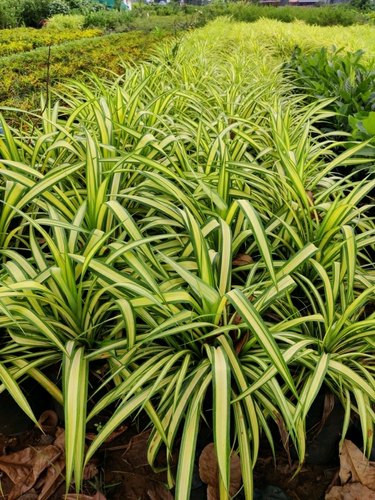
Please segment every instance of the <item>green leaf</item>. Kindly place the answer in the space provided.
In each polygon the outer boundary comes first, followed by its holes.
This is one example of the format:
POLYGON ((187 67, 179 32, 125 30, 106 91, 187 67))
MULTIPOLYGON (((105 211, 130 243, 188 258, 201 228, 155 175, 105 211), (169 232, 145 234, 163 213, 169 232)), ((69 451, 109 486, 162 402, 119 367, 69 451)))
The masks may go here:
POLYGON ((69 489, 72 480, 73 472, 75 482, 76 492, 80 491, 83 478, 83 469, 85 449, 86 427, 86 416, 89 372, 89 365, 85 355, 84 347, 77 347, 74 341, 69 341, 66 347, 67 353, 64 357, 63 368, 63 385, 65 428, 66 482, 66 489, 69 489))
POLYGON ((192 396, 185 419, 185 421, 180 448, 177 473, 175 497, 181 500, 190 500, 190 496, 191 484, 194 466, 196 445, 199 428, 199 424, 201 416, 201 408, 204 396, 208 386, 211 382, 211 374, 208 374, 199 387, 192 396))
POLYGON ((238 401, 233 404, 236 425, 237 437, 239 445, 240 459, 245 498, 253 498, 253 471, 252 473, 253 466, 251 457, 250 442, 250 436, 247 428, 244 414, 241 405, 238 401))
POLYGON ((279 373, 297 398, 297 393, 293 379, 278 346, 271 333, 259 314, 251 303, 240 290, 233 290, 226 295, 244 322, 249 326, 251 333, 253 333, 265 351, 270 360, 276 367, 279 373))
POLYGON ((325 381, 328 368, 329 364, 330 356, 329 354, 323 353, 320 357, 313 372, 308 378, 305 383, 300 395, 300 399, 298 403, 294 419, 296 420, 299 418, 301 413, 301 419, 305 420, 310 409, 320 389, 325 381))
POLYGON ((265 265, 268 271, 275 286, 277 286, 277 281, 275 272, 273 264, 273 261, 266 233, 260 218, 258 214, 251 204, 246 200, 238 200, 237 202, 243 212, 247 218, 252 228, 253 235, 257 243, 258 250, 259 250, 264 260, 265 265))
POLYGON ((230 448, 230 402, 231 384, 229 363, 224 350, 221 346, 217 348, 211 348, 212 352, 212 368, 213 390, 214 401, 213 405, 214 441, 220 475, 224 488, 229 496, 230 448))

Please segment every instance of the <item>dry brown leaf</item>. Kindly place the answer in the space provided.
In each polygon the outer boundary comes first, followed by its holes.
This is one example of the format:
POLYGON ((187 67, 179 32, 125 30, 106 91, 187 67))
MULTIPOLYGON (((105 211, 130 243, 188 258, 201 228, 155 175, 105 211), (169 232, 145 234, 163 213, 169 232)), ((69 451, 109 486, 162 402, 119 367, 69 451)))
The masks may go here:
POLYGON ((240 266, 247 265, 253 263, 253 261, 252 257, 246 254, 238 254, 232 262, 232 265, 235 266, 240 266))
POLYGON ((217 482, 218 478, 218 465, 215 452, 214 445, 213 443, 209 443, 203 450, 199 458, 199 474, 202 481, 207 484, 215 486, 217 482))
POLYGON ((64 497, 65 499, 66 500, 106 500, 106 497, 100 492, 95 492, 97 493, 93 496, 90 496, 81 494, 77 495, 78 494, 69 494, 64 497))
POLYGON ((235 351, 237 355, 239 355, 241 351, 248 341, 249 339, 249 332, 245 332, 236 343, 235 346, 235 351))
POLYGON ((92 498, 92 500, 106 500, 106 497, 100 492, 96 492, 96 493, 92 498))
POLYGON ((374 491, 359 483, 349 483, 342 486, 336 486, 332 487, 325 497, 325 500, 375 500, 375 491, 374 491))
POLYGON ((219 488, 216 486, 208 485, 207 488, 207 500, 220 500, 220 495, 219 488))
POLYGON ((47 410, 42 413, 39 418, 38 422, 43 431, 47 434, 54 435, 55 435, 56 430, 58 423, 58 418, 57 413, 51 410, 47 410))
POLYGON ((47 500, 52 497, 53 494, 65 480, 63 473, 65 466, 65 455, 61 455, 48 469, 43 481, 43 486, 38 497, 38 500, 47 500))
POLYGON ((141 466, 148 466, 147 453, 147 443, 150 435, 150 431, 145 431, 132 437, 124 450, 122 457, 131 465, 136 464, 137 467, 141 466))
POLYGON ((333 486, 326 492, 325 500, 375 500, 375 462, 370 462, 359 449, 350 440, 345 440, 342 446, 340 454, 340 467, 339 476, 342 486, 333 486))
POLYGON ((334 408, 335 404, 335 396, 331 393, 327 392, 324 397, 324 403, 323 414, 318 426, 314 432, 314 436, 318 436, 324 427, 326 423, 327 420, 331 414, 334 408))
POLYGON ((61 451, 61 454, 54 463, 51 463, 47 470, 45 477, 40 479, 42 479, 42 488, 38 497, 38 500, 48 500, 64 481, 64 477, 63 472, 65 468, 65 431, 62 427, 57 427, 56 432, 54 443, 54 446, 61 451))
POLYGON ((278 427, 283 446, 285 451, 287 455, 289 467, 293 466, 292 465, 292 462, 290 453, 289 438, 289 434, 286 428, 285 423, 283 419, 280 414, 277 414, 276 419, 276 423, 278 427))
POLYGON ((38 499, 38 495, 34 489, 31 489, 30 491, 22 495, 18 500, 36 500, 38 499))
POLYGON ((89 480, 96 476, 98 473, 99 472, 97 467, 94 463, 90 462, 84 467, 83 478, 85 480, 89 480))
MULTIPOLYGON (((199 474, 202 481, 208 485, 207 494, 208 500, 215 500, 220 498, 219 489, 219 473, 218 464, 214 447, 214 443, 209 443, 203 450, 199 459, 199 474)), ((235 496, 241 485, 241 469, 239 456, 235 453, 232 452, 230 462, 230 485, 229 492, 231 497, 235 496)))
POLYGON ((238 325, 242 323, 243 321, 241 316, 237 313, 236 313, 233 319, 233 324, 238 325))
POLYGON ((350 440, 345 440, 340 453, 340 479, 342 484, 345 484, 349 482, 354 483, 360 483, 375 491, 375 462, 370 462, 360 450, 350 440))
POLYGON ((53 444, 60 449, 65 453, 65 431, 63 428, 57 427, 55 438, 55 440, 53 444))
POLYGON ((314 206, 315 202, 313 192, 309 190, 305 192, 307 193, 306 194, 309 202, 311 206, 314 206))
POLYGON ((61 450, 53 445, 43 447, 27 448, 23 450, 0 458, 0 468, 11 480, 15 484, 9 495, 9 500, 17 499, 22 495, 30 490, 35 484, 42 472, 52 464, 61 454, 61 450))
MULTIPOLYGON (((64 480, 62 473, 65 467, 65 431, 61 428, 56 428, 56 437, 53 444, 43 446, 29 447, 22 450, 0 458, 0 470, 4 472, 10 479, 14 485, 9 495, 8 500, 13 500, 18 499, 30 491, 34 486, 37 491, 41 490, 38 496, 38 500, 44 500, 48 499, 64 480)), ((48 418, 53 418, 53 415, 47 415, 48 418)), ((50 419, 51 425, 55 425, 52 423, 50 419)))

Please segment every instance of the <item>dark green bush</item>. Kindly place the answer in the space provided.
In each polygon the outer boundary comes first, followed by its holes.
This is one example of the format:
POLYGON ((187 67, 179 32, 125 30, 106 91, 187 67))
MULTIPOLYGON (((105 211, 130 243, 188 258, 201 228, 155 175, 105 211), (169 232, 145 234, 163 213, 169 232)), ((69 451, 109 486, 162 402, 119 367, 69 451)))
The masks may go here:
POLYGON ((102 10, 104 9, 104 6, 95 0, 65 0, 69 6, 71 10, 75 12, 75 13, 88 14, 86 13, 102 10))
MULTIPOLYGON (((368 146, 362 149, 359 155, 369 157, 369 159, 375 159, 375 70, 364 63, 363 58, 364 52, 344 53, 339 50, 329 51, 325 48, 310 54, 306 54, 297 47, 291 59, 285 66, 285 72, 298 92, 304 92, 308 101, 313 102, 322 98, 331 98, 332 102, 326 107, 336 114, 319 125, 323 130, 334 131, 343 131, 349 133, 348 146, 353 140, 358 141, 370 140, 368 146)), ((359 176, 375 176, 375 164, 371 162, 367 165, 356 169, 362 171, 359 176)))
POLYGON ((20 0, 19 4, 20 6, 20 25, 23 25, 31 27, 39 27, 42 20, 47 18, 50 14, 50 6, 51 0, 20 0))
POLYGON ((344 6, 329 6, 309 8, 304 8, 292 6, 278 7, 262 6, 246 3, 239 3, 217 4, 197 7, 189 5, 181 6, 175 2, 164 6, 138 4, 131 12, 125 11, 111 11, 105 10, 95 13, 89 13, 86 18, 85 27, 97 27, 109 30, 125 30, 135 18, 144 20, 146 25, 150 18, 158 16, 163 17, 186 16, 187 18, 199 15, 203 24, 208 21, 220 16, 231 16, 235 21, 254 22, 261 18, 270 18, 285 22, 291 22, 297 19, 312 25, 328 26, 337 25, 347 26, 354 24, 367 22, 365 15, 357 10, 344 6))
POLYGON ((19 20, 19 11, 18 4, 15 3, 14 0, 0 0, 0 29, 9 28, 18 26, 19 20))
POLYGON ((198 27, 204 25, 207 20, 206 16, 200 11, 195 10, 188 14, 179 11, 173 14, 163 16, 159 15, 154 15, 152 10, 147 11, 143 11, 139 14, 138 9, 130 11, 108 11, 92 12, 86 15, 84 25, 85 28, 98 28, 108 31, 121 32, 133 30, 139 30, 149 32, 155 30, 164 30, 168 32, 175 33, 178 31, 198 27))
POLYGON ((352 130, 349 120, 349 116, 354 116, 360 112, 363 118, 363 113, 367 114, 375 110, 375 70, 369 69, 363 61, 363 50, 352 53, 344 53, 339 50, 329 51, 325 48, 307 55, 297 47, 291 59, 285 66, 287 72, 291 77, 293 84, 311 96, 311 100, 318 98, 334 98, 330 108, 339 114, 335 118, 335 124, 338 129, 348 131, 352 130))
POLYGON ((151 15, 167 16, 174 15, 179 13, 186 14, 191 14, 195 12, 197 8, 202 9, 207 7, 199 7, 192 5, 185 5, 187 4, 181 6, 179 2, 172 2, 165 5, 159 5, 158 3, 150 4, 144 4, 140 3, 134 4, 133 11, 135 13, 138 15, 144 15, 145 13, 151 15))
POLYGON ((73 10, 77 13, 80 12, 85 14, 103 7, 95 0, 0 0, 0 29, 23 26, 32 27, 39 27, 42 20, 47 18, 56 14, 66 14, 73 10))
POLYGON ((351 0, 350 5, 355 8, 364 11, 369 11, 374 9, 374 4, 372 0, 351 0))
POLYGON ((97 27, 106 30, 117 30, 121 27, 128 27, 132 18, 134 17, 131 11, 104 10, 95 12, 91 12, 86 15, 84 26, 86 28, 93 27, 97 27))

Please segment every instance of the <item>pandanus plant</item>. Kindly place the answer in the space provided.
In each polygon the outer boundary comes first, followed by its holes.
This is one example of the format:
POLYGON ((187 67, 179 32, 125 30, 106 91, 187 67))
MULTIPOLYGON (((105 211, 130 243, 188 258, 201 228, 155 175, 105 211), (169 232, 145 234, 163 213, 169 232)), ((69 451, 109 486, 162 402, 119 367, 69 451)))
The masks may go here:
POLYGON ((199 430, 203 420, 212 426, 222 499, 229 497, 231 450, 238 449, 246 498, 252 498, 252 471, 257 459, 261 434, 265 435, 274 450, 270 419, 286 431, 302 463, 305 453, 305 418, 319 390, 326 385, 345 405, 344 434, 353 412, 360 417, 366 451, 371 448, 374 397, 373 312, 374 273, 371 259, 375 230, 366 196, 373 185, 344 176, 345 165, 356 164, 362 143, 336 157, 336 142, 320 135, 314 124, 326 116, 323 103, 304 107, 300 98, 288 96, 288 87, 280 85, 280 73, 261 65, 249 72, 251 56, 258 51, 246 42, 204 50, 197 33, 179 48, 172 65, 170 47, 156 63, 128 69, 115 83, 92 78, 88 85, 70 82, 59 103, 46 108, 39 127, 29 123, 29 134, 15 131, 2 122, 4 133, 0 139, 1 171, 1 252, 0 323, 3 333, 0 355, 1 390, 7 389, 30 417, 35 418, 17 382, 27 375, 37 380, 64 406, 66 434, 66 483, 81 488, 84 466, 122 421, 144 412, 151 427, 147 458, 156 468, 158 453, 166 453, 169 486, 175 485, 177 499, 189 498, 199 430), (86 427, 108 409, 110 416, 86 451, 85 444, 86 427), (63 368, 62 386, 49 378, 46 369, 50 364, 63 368), (100 384, 91 385, 98 364, 101 368, 100 384), (178 452, 177 478, 173 477, 171 463, 178 452), (189 58, 189 43, 202 47, 189 58))

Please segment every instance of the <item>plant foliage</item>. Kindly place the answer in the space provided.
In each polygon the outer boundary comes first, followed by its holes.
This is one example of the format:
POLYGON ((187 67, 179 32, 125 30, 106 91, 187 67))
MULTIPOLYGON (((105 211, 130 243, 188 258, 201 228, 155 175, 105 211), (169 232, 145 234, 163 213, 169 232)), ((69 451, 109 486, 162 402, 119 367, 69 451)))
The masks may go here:
POLYGON ((148 446, 148 460, 155 468, 157 455, 164 452, 168 466, 168 482, 178 500, 189 499, 198 436, 206 424, 211 429, 219 468, 221 499, 229 498, 231 449, 239 450, 245 498, 252 498, 252 469, 256 462, 261 436, 265 436, 274 450, 273 421, 287 435, 302 464, 305 454, 306 414, 323 386, 335 394, 346 410, 342 438, 352 417, 360 420, 366 453, 372 449, 375 393, 374 372, 374 257, 375 229, 371 205, 365 200, 375 181, 354 180, 345 170, 367 160, 356 156, 366 144, 360 143, 338 155, 339 141, 321 133, 316 125, 332 115, 324 101, 307 104, 293 93, 272 58, 266 58, 242 24, 237 31, 225 21, 217 21, 203 30, 190 34, 178 45, 173 41, 163 44, 152 62, 127 68, 117 80, 93 77, 85 84, 73 80, 57 93, 55 104, 46 106, 38 124, 24 118, 21 128, 11 128, 3 118, 0 140, 1 252, 0 322, 3 336, 0 352, 1 391, 7 389, 25 412, 32 416, 18 383, 26 375, 33 377, 64 406, 66 431, 67 489, 73 478, 78 491, 82 482, 84 466, 122 421, 143 414, 152 428, 148 446), (85 428, 107 409, 110 414, 86 452, 85 428), (49 366, 62 367, 62 383, 49 378, 49 366), (172 455, 179 451, 177 475, 172 475, 172 455))

